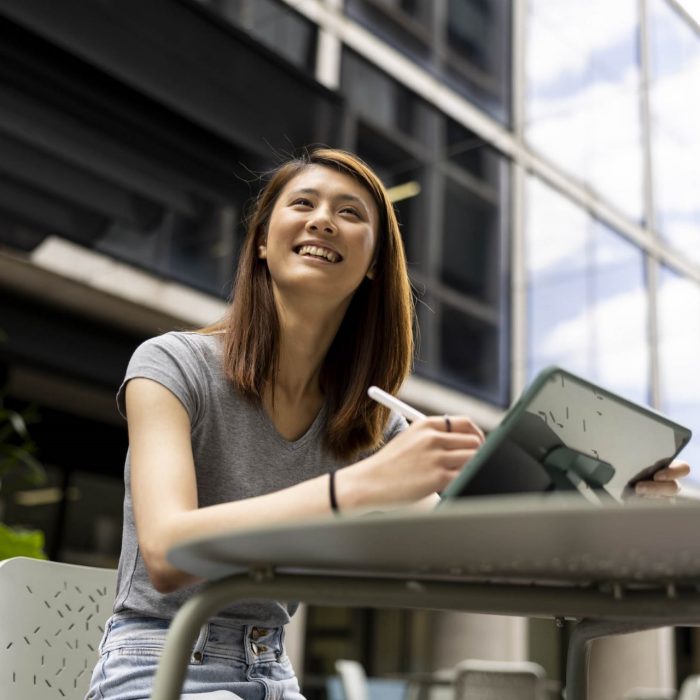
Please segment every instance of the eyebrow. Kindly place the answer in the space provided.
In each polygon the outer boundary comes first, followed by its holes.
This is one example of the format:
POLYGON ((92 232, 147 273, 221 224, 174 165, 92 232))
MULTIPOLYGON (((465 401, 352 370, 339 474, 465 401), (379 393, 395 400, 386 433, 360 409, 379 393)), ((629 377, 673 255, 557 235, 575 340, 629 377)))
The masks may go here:
MULTIPOLYGON (((369 216, 369 211, 367 205, 361 198, 349 193, 343 193, 334 197, 334 199, 354 202, 362 206, 369 216)), ((318 190, 314 188, 301 188, 290 192, 290 196, 301 194, 309 194, 319 196, 320 194, 318 190)))

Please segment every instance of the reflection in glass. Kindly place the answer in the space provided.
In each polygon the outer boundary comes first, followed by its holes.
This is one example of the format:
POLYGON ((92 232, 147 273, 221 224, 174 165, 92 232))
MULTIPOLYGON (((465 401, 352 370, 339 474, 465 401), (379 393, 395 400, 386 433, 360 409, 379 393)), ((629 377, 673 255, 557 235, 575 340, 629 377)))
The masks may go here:
POLYGON ((416 144, 433 145, 436 137, 435 132, 437 111, 431 106, 402 85, 353 52, 348 50, 343 53, 342 70, 342 85, 351 107, 357 114, 367 119, 370 123, 386 129, 392 134, 399 133, 403 136, 415 139, 416 144))
POLYGON ((528 181, 527 198, 528 214, 526 226, 528 316, 528 375, 531 379, 544 366, 556 364, 603 385, 634 401, 646 404, 649 400, 647 313, 643 253, 633 245, 535 178, 528 181))
POLYGON ((201 200, 190 216, 173 210, 165 210, 159 220, 149 227, 140 229, 124 225, 118 221, 110 222, 99 239, 93 244, 96 250, 170 278, 218 297, 224 298, 229 294, 238 253, 238 246, 243 236, 240 218, 244 197, 243 192, 238 192, 238 202, 232 197, 229 203, 201 200))
POLYGON ((637 0, 621 0, 611 3, 606 0, 588 0, 584 2, 551 2, 547 0, 531 0, 528 5, 526 73, 526 138, 533 148, 586 184, 631 217, 642 220, 643 167, 639 87, 637 0))
POLYGON ((441 263, 441 280, 446 286, 492 305, 497 305, 500 291, 499 272, 501 266, 499 223, 499 211, 496 202, 486 201, 455 180, 447 179, 445 189, 443 248, 441 263))
POLYGON ((285 3, 278 0, 198 0, 204 5, 208 6, 230 22, 252 35, 255 39, 282 56, 297 67, 310 71, 314 69, 317 30, 314 24, 288 7, 285 3))
POLYGON ((700 262, 700 140, 698 136, 698 116, 700 108, 700 36, 665 1, 655 0, 650 5, 651 87, 650 94, 652 129, 656 223, 663 237, 671 244, 696 262, 700 262))
MULTIPOLYGON (((452 119, 446 118, 446 156, 450 163, 454 163, 466 172, 495 188, 499 186, 500 181, 502 160, 496 152, 485 144, 484 140, 452 119)), ((486 194, 488 198, 496 195, 495 190, 486 194)))
POLYGON ((511 65, 510 32, 512 8, 511 0, 486 1, 482 0, 434 0, 430 2, 410 0, 347 0, 347 13, 352 17, 426 69, 445 81, 453 88, 503 123, 510 121, 510 87, 511 65))
POLYGON ((499 330, 495 324, 482 321, 443 302, 439 311, 440 319, 440 375, 452 385, 467 389, 478 396, 494 400, 494 389, 499 383, 499 330))
POLYGON ((688 427, 694 432, 694 438, 681 456, 695 466, 694 479, 700 482, 700 393, 700 289, 699 285, 663 267, 659 279, 658 310, 660 382, 661 397, 660 410, 688 427))

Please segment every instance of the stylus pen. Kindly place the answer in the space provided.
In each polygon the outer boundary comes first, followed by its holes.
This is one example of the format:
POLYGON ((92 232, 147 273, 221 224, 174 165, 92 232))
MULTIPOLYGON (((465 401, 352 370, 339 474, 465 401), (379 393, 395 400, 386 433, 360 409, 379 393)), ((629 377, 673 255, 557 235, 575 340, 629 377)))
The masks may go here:
POLYGON ((388 393, 375 386, 371 386, 368 390, 369 397, 388 408, 393 410, 411 422, 426 417, 424 414, 388 393))

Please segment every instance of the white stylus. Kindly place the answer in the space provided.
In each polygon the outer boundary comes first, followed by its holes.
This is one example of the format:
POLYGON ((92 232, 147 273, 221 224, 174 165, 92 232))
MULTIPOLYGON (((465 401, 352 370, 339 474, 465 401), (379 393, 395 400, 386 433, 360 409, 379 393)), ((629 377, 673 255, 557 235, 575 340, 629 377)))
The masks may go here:
POLYGON ((369 397, 381 404, 393 410, 404 417, 409 421, 413 421, 427 417, 424 414, 388 393, 375 386, 371 386, 368 390, 369 397))

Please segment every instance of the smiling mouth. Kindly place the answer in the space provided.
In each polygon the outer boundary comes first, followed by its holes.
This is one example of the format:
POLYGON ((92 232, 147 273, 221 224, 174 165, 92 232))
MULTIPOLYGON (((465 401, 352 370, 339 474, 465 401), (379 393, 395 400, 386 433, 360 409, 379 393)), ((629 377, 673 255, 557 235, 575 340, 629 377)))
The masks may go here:
POLYGON ((301 245, 294 249, 295 253, 303 257, 308 257, 333 263, 341 262, 342 258, 339 254, 329 249, 313 245, 301 245))

